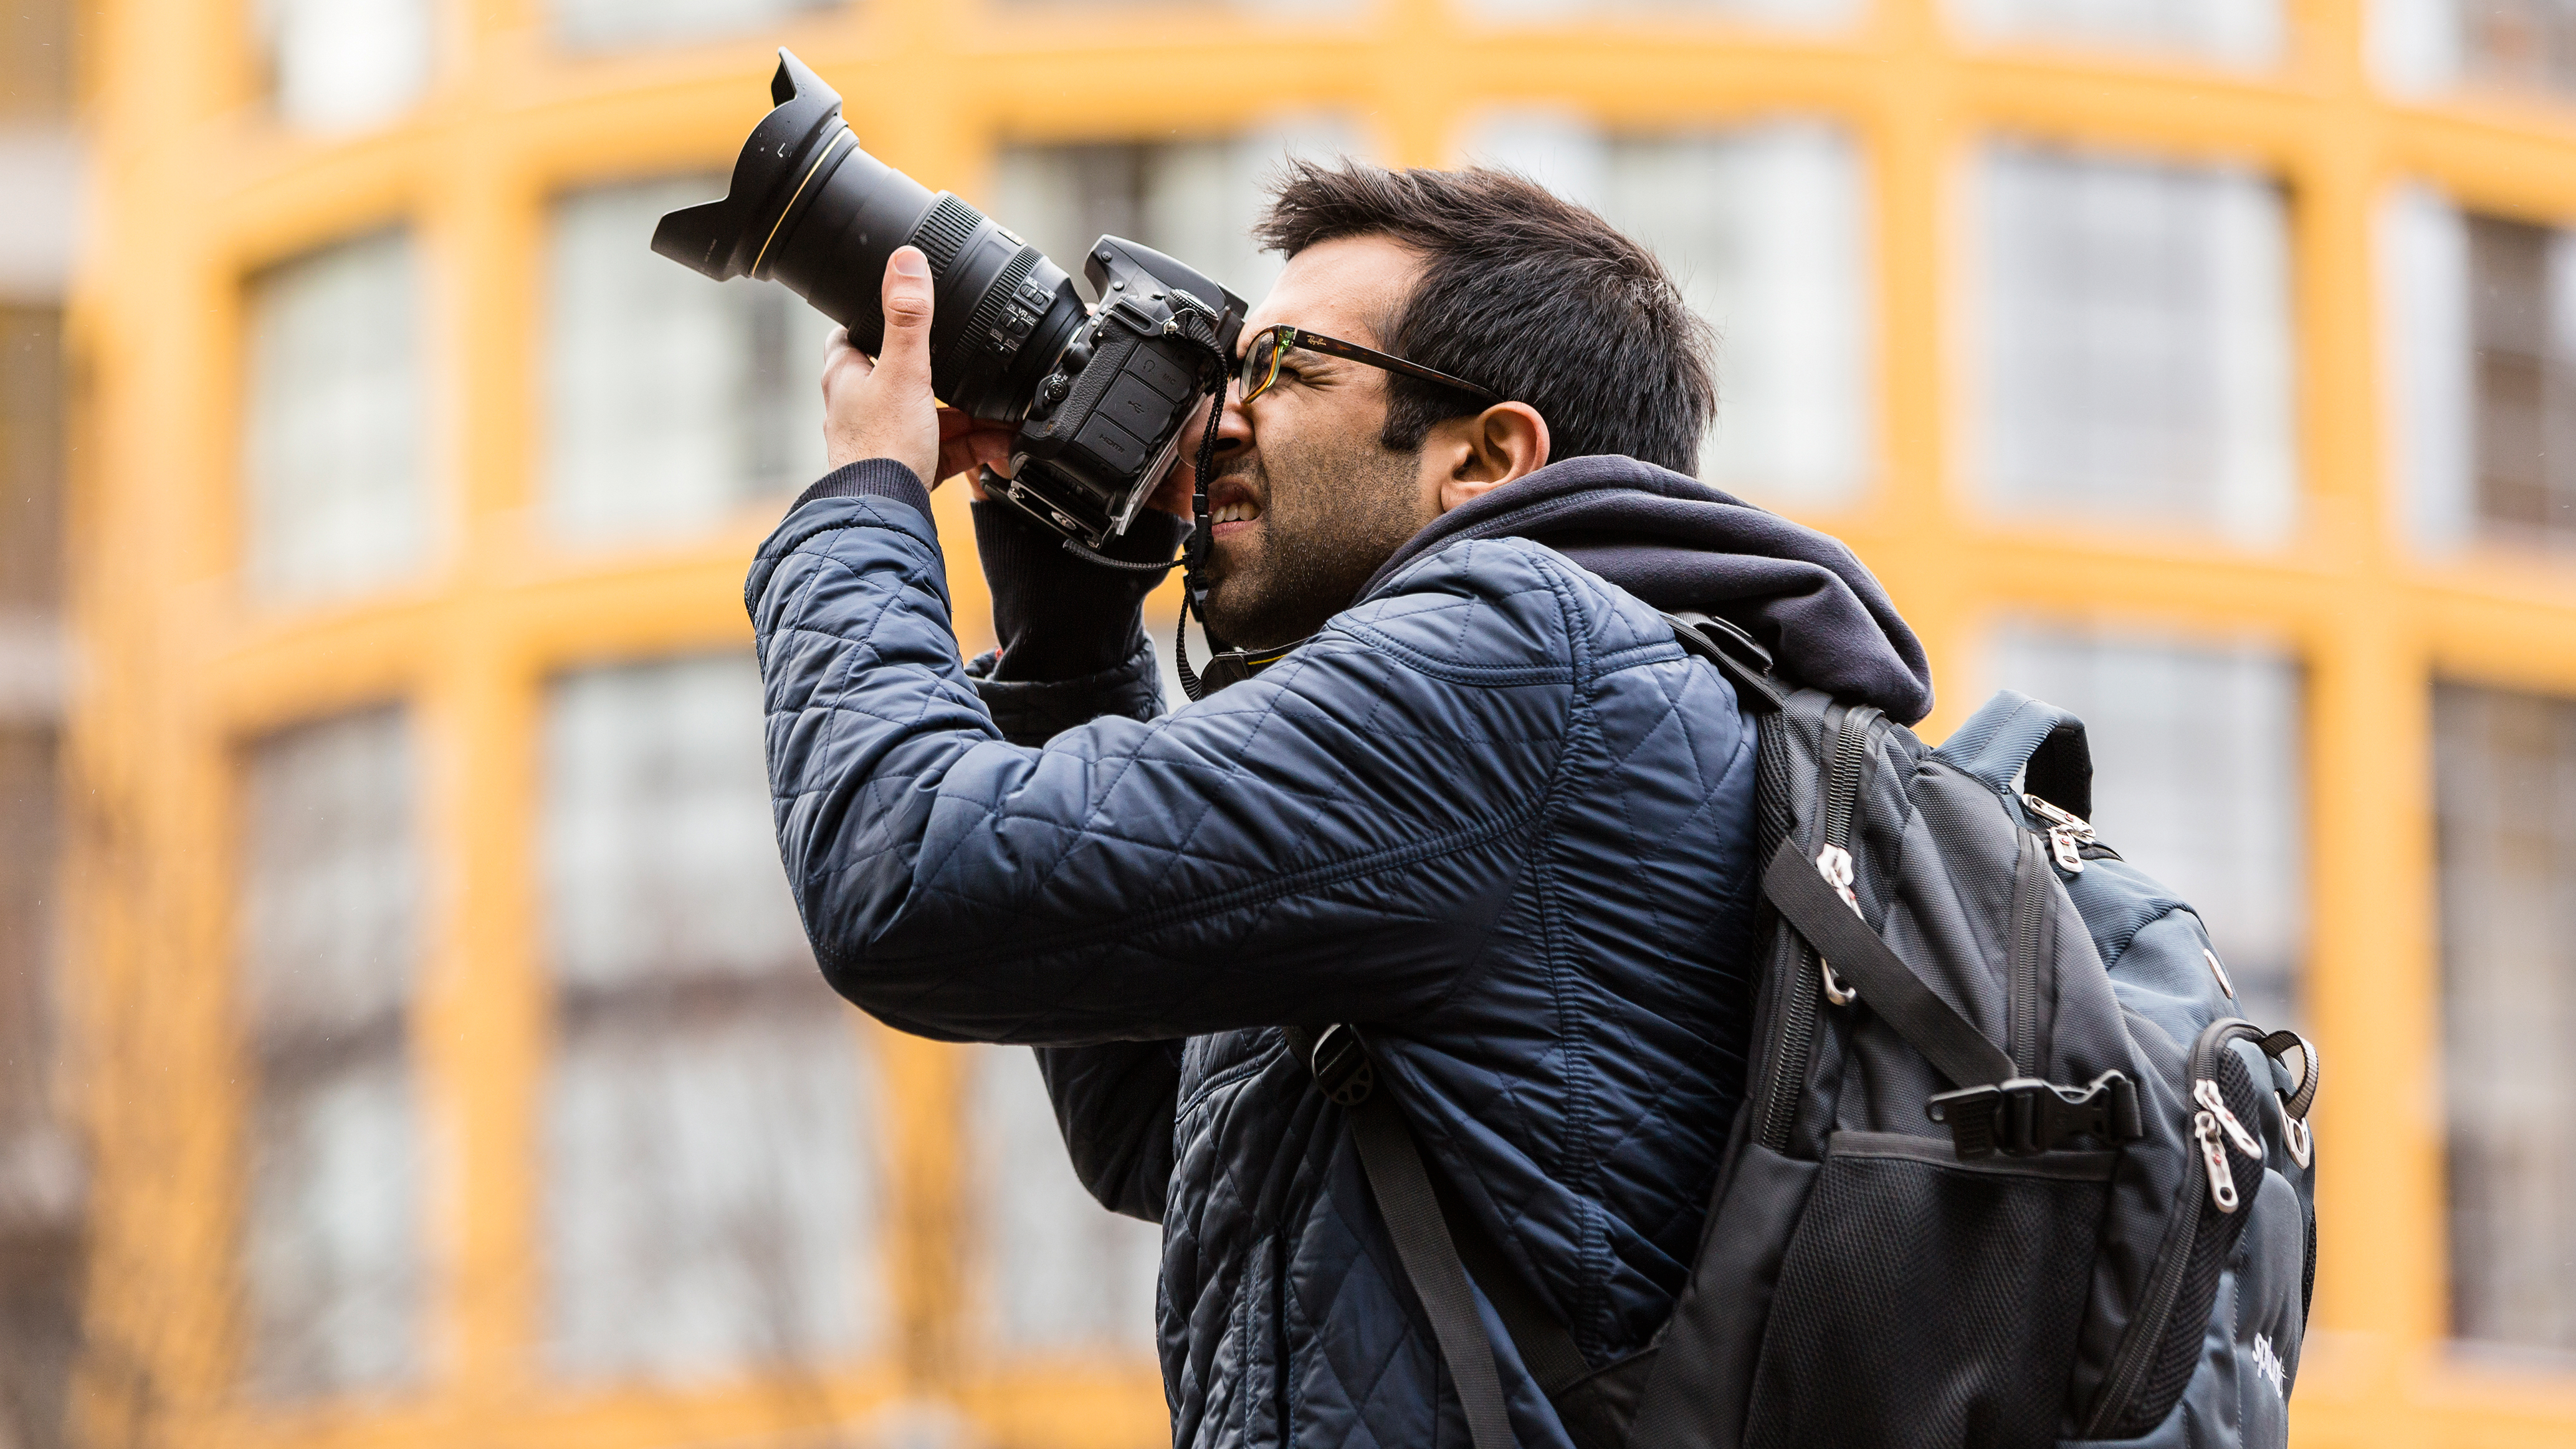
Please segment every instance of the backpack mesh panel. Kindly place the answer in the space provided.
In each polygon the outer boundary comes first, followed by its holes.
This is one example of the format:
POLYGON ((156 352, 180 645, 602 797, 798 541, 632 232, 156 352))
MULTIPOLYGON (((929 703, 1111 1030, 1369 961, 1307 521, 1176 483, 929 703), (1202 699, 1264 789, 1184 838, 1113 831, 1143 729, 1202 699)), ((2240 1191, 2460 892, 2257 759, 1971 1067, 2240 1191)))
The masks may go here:
POLYGON ((2105 1182, 1981 1173, 1910 1159, 1831 1156, 1787 1252, 1756 1373, 1745 1441, 1749 1449, 1851 1443, 1905 1449, 1909 1446, 2049 1446, 2056 1439, 2088 1284, 2064 1265, 2090 1258, 2109 1191, 2105 1182))

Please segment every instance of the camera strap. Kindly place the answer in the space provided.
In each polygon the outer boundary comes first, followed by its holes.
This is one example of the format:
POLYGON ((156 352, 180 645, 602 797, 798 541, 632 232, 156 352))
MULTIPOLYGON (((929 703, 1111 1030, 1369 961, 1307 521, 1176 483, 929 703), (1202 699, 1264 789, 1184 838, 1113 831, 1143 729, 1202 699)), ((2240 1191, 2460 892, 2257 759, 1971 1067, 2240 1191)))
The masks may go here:
POLYGON ((1184 593, 1176 627, 1175 664, 1184 692, 1193 703, 1222 686, 1200 676, 1190 665, 1187 638, 1188 623, 1195 613, 1212 652, 1221 656, 1230 650, 1208 627, 1204 609, 1206 586, 1201 571, 1210 545, 1212 529, 1208 489, 1218 437, 1231 360, 1218 344, 1215 314, 1197 299, 1176 288, 1171 291, 1175 307, 1171 325, 1173 334, 1198 347, 1205 354, 1206 376, 1199 386, 1212 400, 1194 458, 1193 529, 1183 551, 1184 593))

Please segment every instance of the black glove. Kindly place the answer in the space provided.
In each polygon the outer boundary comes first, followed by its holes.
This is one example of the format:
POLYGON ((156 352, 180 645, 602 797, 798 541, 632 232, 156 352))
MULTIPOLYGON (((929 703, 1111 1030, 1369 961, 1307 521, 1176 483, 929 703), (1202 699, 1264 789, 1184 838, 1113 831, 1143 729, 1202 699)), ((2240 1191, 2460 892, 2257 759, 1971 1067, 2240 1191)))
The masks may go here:
MULTIPOLYGON (((1141 618, 1141 602, 1169 573, 1105 569, 1065 551, 1063 539, 1004 502, 989 501, 972 504, 979 555, 991 591, 1000 656, 989 677, 997 681, 1068 681, 1116 669, 1146 647, 1141 618)), ((1126 534, 1107 540, 1098 552, 1120 561, 1148 562, 1172 559, 1193 527, 1187 519, 1150 509, 1140 512, 1126 534)))

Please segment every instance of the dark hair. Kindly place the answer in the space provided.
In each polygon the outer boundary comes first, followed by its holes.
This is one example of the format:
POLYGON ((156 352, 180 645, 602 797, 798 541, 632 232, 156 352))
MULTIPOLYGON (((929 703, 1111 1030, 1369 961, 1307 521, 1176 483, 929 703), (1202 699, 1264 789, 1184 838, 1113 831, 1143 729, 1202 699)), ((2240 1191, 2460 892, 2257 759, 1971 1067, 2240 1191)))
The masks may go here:
MULTIPOLYGON (((1599 454, 1627 455, 1691 475, 1716 403, 1708 325, 1690 309, 1656 257, 1590 210, 1556 196, 1525 177, 1490 168, 1389 170, 1363 162, 1291 160, 1272 184, 1273 200, 1252 233, 1265 248, 1289 255, 1342 236, 1384 235, 1421 254, 1424 271, 1383 328, 1381 345, 1401 356, 1473 381, 1536 409, 1549 423, 1552 459, 1599 454)), ((1390 402, 1382 443, 1397 452, 1418 449, 1432 424, 1473 410, 1473 399, 1435 384, 1389 374, 1390 402)))

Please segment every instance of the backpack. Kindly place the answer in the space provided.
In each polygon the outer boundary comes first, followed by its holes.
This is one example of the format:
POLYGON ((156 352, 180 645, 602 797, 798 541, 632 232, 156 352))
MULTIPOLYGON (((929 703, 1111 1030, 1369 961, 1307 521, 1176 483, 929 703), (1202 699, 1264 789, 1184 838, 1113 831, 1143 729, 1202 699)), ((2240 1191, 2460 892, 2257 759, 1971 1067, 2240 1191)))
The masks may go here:
POLYGON ((1732 679, 1758 739, 1757 837, 1762 871, 1747 1091, 1716 1178, 1703 1239, 1672 1316, 1648 1350, 1598 1369, 1429 1173, 1359 1034, 1346 1026, 1285 1034, 1347 1118, 1370 1185, 1462 1401, 1475 1449, 1514 1445, 1478 1288, 1580 1449, 1777 1449, 1781 1446, 2281 1446, 2315 1268, 2313 1146, 2306 1120, 2319 1083, 2316 1049, 2300 1035, 2247 1023, 2198 916, 2100 839, 2089 824, 2091 764, 2081 720, 2016 692, 2000 693, 1936 750, 1879 712, 1775 679, 1763 649, 1727 620, 1671 615, 1679 642, 1732 679))

